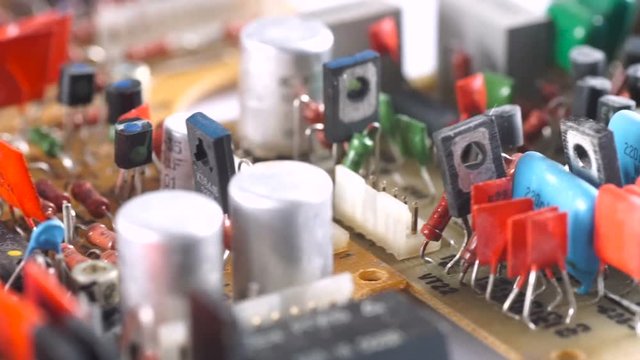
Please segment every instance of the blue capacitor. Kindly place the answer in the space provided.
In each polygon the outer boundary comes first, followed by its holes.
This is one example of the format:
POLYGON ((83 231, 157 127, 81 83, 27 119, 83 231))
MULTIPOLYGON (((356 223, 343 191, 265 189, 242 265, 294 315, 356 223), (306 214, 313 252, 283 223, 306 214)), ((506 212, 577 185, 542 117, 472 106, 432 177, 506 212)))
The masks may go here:
POLYGON ((614 115, 611 119, 608 126, 613 133, 621 174, 623 184, 633 184, 640 174, 640 114, 629 110, 621 110, 614 115))
POLYGON ((552 206, 557 206, 560 210, 568 213, 568 253, 566 261, 569 273, 579 280, 582 286, 577 291, 583 295, 590 290, 597 275, 599 267, 599 261, 593 249, 594 209, 597 189, 585 181, 568 171, 561 165, 536 152, 527 152, 519 160, 517 164, 513 184, 513 198, 532 197, 536 209, 552 206))
POLYGON ((25 258, 29 257, 35 250, 55 251, 57 253, 61 253, 61 245, 64 239, 64 226, 62 222, 57 219, 50 219, 39 224, 31 234, 29 243, 25 252, 25 258))

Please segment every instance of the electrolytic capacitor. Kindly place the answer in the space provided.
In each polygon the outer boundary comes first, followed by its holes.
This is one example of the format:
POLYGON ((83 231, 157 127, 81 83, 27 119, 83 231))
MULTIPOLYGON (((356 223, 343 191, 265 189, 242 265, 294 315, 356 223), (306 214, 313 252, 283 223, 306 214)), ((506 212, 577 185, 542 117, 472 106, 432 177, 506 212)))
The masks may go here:
MULTIPOLYGON (((241 117, 238 126, 242 146, 258 158, 292 157, 293 153, 294 138, 303 139, 306 124, 294 124, 293 101, 299 96, 305 94, 315 101, 322 101, 322 64, 330 59, 334 39, 331 30, 319 21, 290 17, 276 17, 259 19, 245 26, 242 31, 240 37, 242 56, 240 74, 241 117)), ((305 145, 304 140, 298 144, 305 145)))
POLYGON ((55 205, 57 212, 61 212, 64 203, 70 203, 71 201, 70 195, 63 191, 58 189, 50 180, 46 179, 41 179, 34 183, 39 196, 55 205))
POLYGON ((625 97, 613 95, 605 95, 598 100, 597 115, 596 121, 606 126, 608 126, 610 120, 613 115, 619 111, 624 110, 634 110, 636 107, 636 102, 633 100, 625 97))
POLYGON ((579 80, 578 80, 575 87, 574 96, 572 107, 572 116, 585 117, 594 120, 597 115, 598 100, 603 96, 609 94, 611 90, 611 82, 607 79, 603 77, 591 76, 587 76, 579 80))
POLYGON ((110 308, 118 305, 120 298, 118 274, 118 269, 113 265, 104 261, 94 260, 88 260, 78 264, 72 269, 71 274, 76 286, 77 290, 87 295, 89 300, 96 303, 101 307, 106 308, 110 308))
POLYGON ((570 72, 574 82, 587 76, 604 76, 607 63, 607 59, 606 55, 602 50, 586 45, 579 45, 574 47, 570 50, 569 55, 571 66, 570 72))
POLYGON ((122 79, 111 84, 105 89, 108 114, 107 119, 110 124, 115 124, 120 116, 142 104, 142 91, 140 81, 133 79, 122 79))
POLYGON ((124 203, 117 213, 115 221, 119 245, 119 268, 121 276, 121 287, 122 305, 125 327, 132 330, 123 341, 126 346, 138 346, 143 353, 149 352, 169 358, 179 358, 188 347, 189 339, 189 295, 194 291, 202 291, 222 295, 222 258, 223 214, 221 208, 214 200, 193 191, 177 190, 160 190, 141 194, 124 203), (173 331, 167 332, 168 326, 173 331))
POLYGON ((99 219, 106 216, 111 217, 109 200, 102 196, 93 186, 90 182, 82 180, 77 180, 71 186, 71 194, 75 200, 77 200, 89 213, 93 218, 99 219))
POLYGON ((115 249, 116 239, 116 234, 110 230, 104 225, 100 223, 92 223, 87 229, 86 240, 91 244, 98 247, 103 250, 111 250, 115 249))
POLYGON ((333 270, 332 239, 332 202, 333 186, 330 177, 321 169, 310 164, 296 161, 270 161, 258 163, 240 172, 233 177, 229 186, 230 218, 233 225, 233 244, 234 298, 239 299, 280 290, 292 286, 305 284, 329 275, 333 270), (265 256, 266 252, 274 256, 265 256))
POLYGON ((94 84, 96 71, 94 67, 88 64, 82 63, 69 63, 60 69, 59 86, 58 101, 66 106, 73 107, 91 104, 93 99, 95 87, 94 84))
POLYGON ((640 63, 631 65, 627 68, 626 73, 626 86, 629 93, 631 99, 633 99, 636 103, 640 102, 640 63))
POLYGON ((165 119, 163 126, 162 157, 162 164, 160 186, 162 188, 172 188, 190 190, 194 190, 194 179, 192 161, 192 156, 189 145, 186 120, 192 114, 186 113, 174 113, 165 119))
POLYGON ((493 108, 487 112, 487 115, 491 116, 495 119, 501 145, 503 150, 513 149, 523 145, 524 143, 523 125, 521 109, 519 105, 508 104, 493 108))

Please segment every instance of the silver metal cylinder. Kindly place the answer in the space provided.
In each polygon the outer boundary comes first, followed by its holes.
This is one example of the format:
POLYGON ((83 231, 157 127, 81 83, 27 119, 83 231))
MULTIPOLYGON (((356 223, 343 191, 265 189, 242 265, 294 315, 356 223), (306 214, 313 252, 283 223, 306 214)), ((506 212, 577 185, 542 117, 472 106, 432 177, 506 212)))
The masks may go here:
POLYGON ((333 184, 328 174, 318 167, 303 162, 282 160, 261 162, 238 173, 232 178, 229 187, 230 217, 233 228, 233 264, 234 298, 239 299, 280 290, 288 287, 309 283, 331 274, 333 269, 332 232, 332 204, 333 184))
POLYGON ((123 205, 116 214, 115 225, 117 229, 122 306, 124 321, 124 344, 134 343, 146 351, 162 354, 162 358, 177 358, 189 345, 189 294, 196 290, 218 294, 222 293, 222 231, 223 214, 219 205, 213 200, 196 192, 181 190, 159 190, 134 197, 123 205))
POLYGON ((163 165, 161 171, 160 187, 164 189, 177 189, 194 190, 194 181, 191 152, 188 141, 186 119, 192 114, 183 112, 179 112, 171 115, 166 118, 163 125, 162 160, 163 165))
POLYGON ((331 30, 320 22, 296 17, 276 17, 259 19, 247 25, 242 31, 240 37, 242 57, 240 75, 241 118, 238 129, 242 147, 260 158, 290 157, 294 154, 293 147, 296 138, 302 154, 306 151, 306 142, 302 141, 306 124, 302 124, 294 114, 293 101, 300 95, 306 94, 313 100, 322 101, 322 64, 330 59, 334 39, 331 30))
POLYGON ((88 296, 89 300, 98 304, 102 307, 108 308, 113 307, 118 304, 120 298, 118 272, 117 268, 113 265, 104 261, 96 260, 89 260, 79 264, 72 270, 71 274, 79 291, 83 292, 88 296))

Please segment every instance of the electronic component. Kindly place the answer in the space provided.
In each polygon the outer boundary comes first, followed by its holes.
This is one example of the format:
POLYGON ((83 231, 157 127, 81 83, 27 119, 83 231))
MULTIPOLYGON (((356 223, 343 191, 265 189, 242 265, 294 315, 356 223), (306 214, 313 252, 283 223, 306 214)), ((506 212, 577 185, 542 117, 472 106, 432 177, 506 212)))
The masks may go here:
POLYGON ((563 166, 535 152, 528 152, 521 156, 517 163, 513 183, 513 198, 529 197, 533 198, 536 209, 552 206, 557 206, 559 210, 568 213, 569 250, 566 261, 569 273, 580 281, 579 294, 585 294, 591 289, 598 270, 598 260, 593 249, 593 215, 595 199, 597 191, 592 185, 564 169, 563 166))
MULTIPOLYGON (((19 234, 8 229, 4 224, 0 224, 0 283, 7 283, 12 274, 15 272, 18 265, 26 250, 27 244, 19 234)), ((14 289, 22 289, 22 278, 20 275, 14 282, 14 289)))
POLYGON ((50 130, 43 127, 36 126, 29 129, 28 134, 28 141, 32 144, 36 145, 43 153, 50 157, 58 157, 62 153, 63 147, 62 142, 57 138, 51 134, 50 130))
POLYGON ((459 114, 461 120, 465 120, 476 115, 484 113, 487 108, 487 93, 484 75, 481 73, 477 73, 456 81, 455 86, 455 95, 459 114))
POLYGON ((27 218, 27 222, 31 222, 31 218, 41 221, 46 219, 41 207, 35 187, 31 178, 24 154, 4 141, 0 141, 0 157, 2 160, 0 163, 0 196, 9 206, 17 208, 21 210, 23 216, 27 218))
POLYGON ((77 291, 84 293, 90 301, 98 304, 104 308, 111 308, 118 305, 120 298, 118 274, 118 269, 113 265, 104 261, 94 260, 83 261, 75 266, 71 272, 77 291))
POLYGON ((146 165, 151 162, 152 148, 151 150, 152 126, 148 120, 136 118, 121 121, 115 124, 115 162, 118 167, 126 170, 146 165))
POLYGON ((217 122, 202 113, 198 112, 193 114, 186 119, 188 137, 194 177, 195 190, 212 198, 221 205, 224 212, 228 213, 228 184, 236 170, 233 158, 231 135, 228 130, 217 122))
POLYGON ((78 264, 91 260, 76 250, 75 247, 67 243, 62 243, 62 252, 65 264, 69 269, 69 270, 73 270, 78 264))
POLYGON ((324 76, 325 134, 328 141, 334 143, 348 140, 354 132, 362 131, 371 123, 378 120, 378 106, 381 76, 380 69, 380 57, 376 52, 369 50, 351 56, 333 60, 328 62, 323 65, 324 76))
MULTIPOLYGON (((238 134, 244 148, 258 158, 274 158, 280 156, 290 157, 294 155, 294 148, 295 139, 303 139, 306 124, 294 123, 293 102, 298 96, 305 94, 315 101, 322 101, 322 64, 330 59, 334 38, 330 30, 321 22, 293 17, 260 18, 243 27, 240 37, 242 58, 241 56, 239 91, 241 95, 241 117, 238 126, 238 134)), ((302 146, 299 153, 304 153, 302 146)), ((306 142, 298 141, 301 145, 306 142)))
POLYGON ((504 165, 502 161, 499 135, 495 119, 486 115, 480 115, 443 129, 434 134, 434 141, 443 178, 450 212, 453 217, 462 217, 470 213, 470 196, 471 186, 475 183, 506 176, 504 165))
MULTIPOLYGON (((368 128, 363 132, 354 133, 349 143, 349 149, 343 159, 342 164, 354 172, 359 172, 374 151, 375 141, 371 133, 370 128, 368 128)), ((378 128, 375 128, 376 133, 378 128)))
POLYGON ((626 88, 628 91, 631 99, 635 101, 636 103, 640 102, 640 64, 633 64, 627 68, 626 73, 626 88))
POLYGON ((640 114, 629 110, 622 110, 612 117, 608 127, 613 133, 615 144, 617 151, 619 164, 622 180, 622 184, 633 184, 640 174, 640 114))
POLYGON ((44 199, 54 204, 58 212, 62 212, 62 208, 64 203, 71 203, 71 199, 69 195, 65 192, 58 189, 50 180, 46 179, 39 179, 35 184, 36 189, 39 196, 44 199))
POLYGON ((506 150, 518 148, 524 144, 523 124, 522 119, 522 114, 520 106, 511 104, 508 104, 492 108, 485 113, 495 119, 502 148, 506 150))
POLYGON ((41 198, 40 197, 41 208, 43 212, 47 218, 55 217, 55 216, 57 212, 56 206, 52 203, 48 201, 41 198))
POLYGON ((30 240, 25 252, 24 257, 27 258, 37 250, 46 251, 53 251, 57 253, 61 253, 61 245, 64 239, 64 226, 59 220, 54 218, 41 222, 30 235, 30 240))
POLYGON ((487 107, 497 107, 509 104, 513 101, 514 93, 514 80, 510 77, 502 74, 491 72, 483 72, 484 79, 487 96, 487 107))
POLYGON ((636 35, 632 35, 627 38, 624 44, 622 52, 623 52, 622 56, 623 64, 626 68, 632 65, 640 62, 640 36, 636 35))
POLYGON ((111 84, 105 89, 107 106, 108 112, 107 119, 110 124, 115 124, 121 115, 141 105, 142 103, 142 93, 140 81, 133 79, 122 79, 111 84))
POLYGON ((421 228, 421 232, 427 242, 436 241, 440 241, 443 235, 443 232, 451 219, 448 207, 448 202, 445 194, 443 194, 436 206, 434 208, 429 218, 421 228))
POLYGON ((621 185, 620 171, 613 132, 604 125, 586 118, 571 117, 560 122, 565 158, 571 172, 597 187, 605 183, 610 183, 621 185))
POLYGON ((173 188, 189 190, 194 190, 194 180, 192 160, 192 153, 189 146, 188 133, 186 121, 190 114, 187 113, 174 113, 166 118, 163 123, 162 157, 161 180, 160 188, 173 188))
POLYGON ((69 63, 60 69, 59 86, 58 101, 66 106, 75 107, 90 104, 94 96, 94 90, 95 68, 89 64, 81 63, 69 63))
POLYGON ((100 223, 93 223, 87 227, 86 240, 91 244, 103 250, 114 250, 116 247, 116 234, 110 230, 104 225, 100 223))
POLYGON ((220 294, 222 289, 222 232, 223 214, 217 203, 201 194, 183 190, 158 190, 137 196, 124 203, 116 215, 115 226, 118 235, 120 280, 124 326, 131 330, 125 340, 125 344, 138 347, 141 351, 174 356, 189 348, 189 321, 188 297, 191 292, 197 290, 220 294))
POLYGON ((110 211, 110 205, 109 200, 101 195, 93 186, 90 182, 82 180, 77 180, 72 183, 70 190, 72 197, 82 205, 89 213, 93 218, 100 219, 106 216, 112 218, 110 211))
POLYGON ((135 62, 123 61, 117 63, 111 67, 111 80, 116 81, 127 79, 134 79, 139 81, 141 85, 143 101, 150 101, 152 79, 151 68, 146 63, 140 62, 135 62))
POLYGON ((586 117, 593 120, 597 118, 597 111, 598 101, 601 97, 610 93, 611 89, 611 82, 607 79, 603 77, 587 76, 576 82, 571 114, 574 116, 582 117, 586 117))
POLYGON ((570 69, 571 75, 574 81, 577 81, 587 76, 605 76, 605 74, 607 63, 607 58, 605 53, 601 50, 588 45, 578 45, 569 50, 569 57, 571 65, 570 69))
POLYGON ((597 113, 596 121, 607 126, 612 116, 619 111, 624 110, 634 110, 636 107, 636 103, 634 100, 620 96, 612 95, 604 95, 598 100, 597 113))
POLYGON ((332 213, 333 185, 329 176, 322 169, 306 163, 294 161, 270 161, 258 163, 240 172, 233 177, 229 185, 229 215, 233 225, 233 255, 234 298, 239 299, 280 290, 291 286, 305 284, 329 275, 333 269, 332 230, 332 213), (271 253, 275 256, 264 257, 264 253, 271 253))
POLYGON ((359 302, 355 302, 300 316, 288 318, 267 327, 256 327, 248 329, 245 344, 248 354, 247 358, 252 360, 283 359, 338 359, 347 355, 353 359, 387 359, 394 358, 412 360, 424 358, 425 354, 434 359, 448 359, 448 354, 445 335, 433 324, 433 319, 404 294, 397 292, 389 292, 370 297, 359 302), (305 329, 303 334, 296 329, 305 329), (281 334, 276 337, 272 334, 281 334))

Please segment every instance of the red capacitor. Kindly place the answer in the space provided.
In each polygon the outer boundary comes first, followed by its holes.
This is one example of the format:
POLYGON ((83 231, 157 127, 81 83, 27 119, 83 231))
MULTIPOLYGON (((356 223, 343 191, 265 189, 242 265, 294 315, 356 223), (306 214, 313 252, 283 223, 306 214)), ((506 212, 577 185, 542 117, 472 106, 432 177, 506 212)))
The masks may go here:
POLYGON ((396 63, 400 61, 400 42, 397 23, 394 16, 386 16, 370 25, 368 31, 370 48, 378 52, 382 55, 389 55, 396 63))
POLYGON ((420 231, 427 241, 438 241, 442 238, 442 233, 448 224, 451 218, 448 207, 447 199, 445 194, 443 194, 440 200, 433 210, 429 218, 422 227, 420 231))
POLYGON ((105 217, 110 210, 110 204, 108 200, 97 192, 97 191, 89 181, 79 180, 73 183, 71 187, 71 195, 87 209, 91 216, 98 219, 105 217))
POLYGON ((118 255, 117 251, 113 250, 108 250, 103 252, 100 256, 100 260, 102 260, 112 264, 116 265, 118 261, 118 255))
POLYGON ((62 251, 65 263, 68 268, 72 270, 79 264, 89 260, 88 258, 78 252, 75 247, 66 243, 62 243, 62 251))
POLYGON ((42 198, 54 204, 56 208, 57 212, 61 212, 64 202, 71 203, 71 198, 67 193, 60 190, 48 179, 39 179, 35 184, 38 195, 42 198))
POLYGON ((477 73, 456 81, 455 88, 458 111, 460 115, 460 120, 465 120, 479 114, 485 113, 487 108, 487 94, 484 76, 482 73, 477 73))
POLYGON ((471 207, 472 211, 477 205, 512 199, 512 179, 507 177, 485 181, 480 183, 473 184, 471 188, 471 207))
MULTIPOLYGON (((17 294, 10 290, 6 291, 0 291, 0 327, 0 358, 8 360, 14 360, 35 359, 35 342, 34 337, 36 328, 44 325, 46 321, 46 316, 40 309, 29 301, 20 298, 17 294)), ((0 282, 0 288, 5 286, 0 282)))
POLYGON ((92 223, 87 229, 87 233, 86 238, 89 243, 93 245, 98 247, 103 250, 111 250, 115 249, 116 243, 116 234, 108 229, 106 226, 100 223, 92 223))
POLYGON ((75 298, 71 296, 68 291, 58 280, 43 267, 34 261, 27 261, 24 270, 24 291, 25 297, 45 310, 49 316, 55 319, 60 319, 69 316, 75 316, 79 314, 79 307, 75 298))
POLYGON ((453 73, 453 77, 454 81, 459 80, 471 75, 471 59, 470 55, 466 52, 460 49, 456 49, 453 53, 451 60, 453 73))
POLYGON ((619 188, 612 184, 606 184, 600 187, 596 200, 595 209, 594 250, 603 263, 610 265, 630 276, 636 281, 640 280, 640 256, 636 256, 640 253, 640 221, 634 221, 634 216, 640 213, 640 196, 630 191, 619 188))
POLYGON ((481 265, 489 265, 491 268, 491 273, 495 274, 497 270, 497 265, 503 259, 509 237, 508 220, 512 216, 533 210, 533 200, 529 198, 514 199, 479 205, 475 206, 472 213, 473 220, 478 243, 477 248, 477 259, 481 265))
POLYGON ((530 217, 527 224, 527 247, 528 261, 533 271, 536 271, 557 266, 562 270, 566 270, 565 259, 567 255, 568 221, 568 216, 566 212, 560 212, 554 207, 552 210, 536 214, 530 217))

